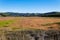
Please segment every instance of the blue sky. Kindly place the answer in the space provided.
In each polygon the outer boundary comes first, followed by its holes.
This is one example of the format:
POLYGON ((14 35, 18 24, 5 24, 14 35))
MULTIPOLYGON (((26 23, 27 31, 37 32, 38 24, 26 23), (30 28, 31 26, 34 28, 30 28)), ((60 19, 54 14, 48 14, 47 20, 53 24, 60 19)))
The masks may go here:
POLYGON ((27 13, 41 13, 54 11, 60 11, 60 0, 0 0, 0 12, 14 12, 27 13))

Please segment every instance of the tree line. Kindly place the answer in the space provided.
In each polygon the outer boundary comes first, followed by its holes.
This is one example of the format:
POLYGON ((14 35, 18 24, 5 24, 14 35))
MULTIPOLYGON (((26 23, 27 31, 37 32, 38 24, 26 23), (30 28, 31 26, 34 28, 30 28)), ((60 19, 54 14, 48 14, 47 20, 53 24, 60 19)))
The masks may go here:
POLYGON ((11 16, 18 17, 60 17, 60 12, 54 12, 42 13, 18 13, 10 12, 6 12, 4 13, 0 13, 0 16, 5 17, 11 16))

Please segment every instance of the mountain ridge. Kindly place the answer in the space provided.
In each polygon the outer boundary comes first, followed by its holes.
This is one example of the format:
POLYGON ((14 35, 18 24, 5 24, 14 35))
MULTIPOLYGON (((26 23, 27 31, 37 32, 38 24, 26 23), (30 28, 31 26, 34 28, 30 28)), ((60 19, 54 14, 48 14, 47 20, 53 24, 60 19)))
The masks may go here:
POLYGON ((5 17, 8 16, 20 17, 60 17, 60 12, 53 12, 41 13, 22 13, 10 12, 1 12, 0 15, 1 16, 5 17))

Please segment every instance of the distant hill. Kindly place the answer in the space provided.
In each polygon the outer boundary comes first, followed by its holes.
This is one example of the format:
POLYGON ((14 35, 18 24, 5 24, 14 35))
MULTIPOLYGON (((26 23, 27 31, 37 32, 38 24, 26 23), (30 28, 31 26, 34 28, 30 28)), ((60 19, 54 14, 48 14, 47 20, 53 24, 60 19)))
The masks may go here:
POLYGON ((60 12, 47 12, 49 13, 45 13, 44 12, 43 17, 60 17, 60 12))
POLYGON ((42 13, 20 13, 8 12, 3 12, 5 13, 2 12, 1 11, 0 16, 5 17, 10 16, 19 17, 23 17, 21 16, 26 17, 60 17, 60 12, 54 12, 42 13))

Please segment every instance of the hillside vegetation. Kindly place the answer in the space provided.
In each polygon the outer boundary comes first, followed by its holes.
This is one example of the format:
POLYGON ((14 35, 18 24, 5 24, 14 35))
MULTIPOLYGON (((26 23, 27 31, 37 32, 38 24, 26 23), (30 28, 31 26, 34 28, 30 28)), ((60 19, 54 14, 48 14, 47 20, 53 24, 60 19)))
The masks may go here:
POLYGON ((5 16, 9 16, 12 17, 10 16, 19 17, 60 17, 60 12, 54 12, 42 13, 20 13, 8 12, 3 12, 5 13, 0 13, 0 16, 7 17, 5 16))

